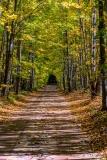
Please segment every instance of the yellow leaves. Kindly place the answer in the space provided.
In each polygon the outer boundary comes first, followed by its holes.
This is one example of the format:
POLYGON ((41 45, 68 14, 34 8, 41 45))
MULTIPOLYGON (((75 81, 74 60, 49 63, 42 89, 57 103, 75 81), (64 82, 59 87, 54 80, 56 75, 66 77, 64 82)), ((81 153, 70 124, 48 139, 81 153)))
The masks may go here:
POLYGON ((81 6, 80 5, 76 3, 72 3, 72 5, 71 6, 75 8, 81 8, 81 6))
POLYGON ((26 40, 34 41, 34 38, 28 34, 23 34, 23 39, 26 40))
POLYGON ((11 32, 11 26, 6 26, 7 31, 11 32))
POLYGON ((75 35, 79 35, 78 36, 83 34, 82 30, 81 32, 79 28, 76 27, 74 28, 71 30, 70 29, 70 34, 71 36, 75 35))
POLYGON ((48 0, 48 3, 51 4, 52 0, 48 0))
POLYGON ((29 53, 33 53, 34 51, 31 49, 28 50, 29 53))
POLYGON ((42 48, 39 48, 36 52, 36 53, 38 56, 45 52, 46 51, 42 48))
POLYGON ((73 7, 79 9, 77 8, 81 8, 81 7, 78 3, 74 3, 66 2, 65 1, 61 3, 64 8, 68 8, 73 7))
POLYGON ((11 14, 7 11, 4 11, 3 15, 7 21, 17 20, 15 19, 17 19, 17 15, 13 14, 11 14))
POLYGON ((96 32, 98 30, 96 28, 92 28, 90 29, 92 32, 96 32))
POLYGON ((10 16, 11 21, 12 20, 16 20, 17 19, 17 15, 14 14, 10 16))
POLYGON ((3 84, 1 84, 1 87, 7 87, 9 85, 3 84))
POLYGON ((61 3, 64 8, 69 8, 70 7, 70 3, 66 2, 63 2, 61 3))
MULTIPOLYGON (((11 22, 17 20, 17 15, 9 13, 10 12, 4 11, 3 10, 3 14, 1 16, 0 25, 4 26, 7 22, 11 22)), ((10 26, 6 26, 6 27, 8 30, 9 32, 10 30, 10 26)))
POLYGON ((73 51, 72 51, 68 54, 73 55, 75 54, 75 56, 78 56, 78 53, 75 49, 74 47, 73 51))
POLYGON ((2 21, 0 23, 3 27, 5 23, 2 21))
POLYGON ((38 51, 35 52, 37 53, 35 54, 40 55, 40 52, 38 51))
POLYGON ((3 7, 0 6, 0 12, 2 12, 4 10, 3 7))
POLYGON ((92 63, 90 61, 86 61, 86 65, 90 65, 92 63))
POLYGON ((0 21, 0 25, 3 26, 7 23, 5 22, 7 22, 5 18, 1 18, 0 21))
POLYGON ((42 48, 39 48, 40 53, 41 52, 45 52, 46 51, 42 48))

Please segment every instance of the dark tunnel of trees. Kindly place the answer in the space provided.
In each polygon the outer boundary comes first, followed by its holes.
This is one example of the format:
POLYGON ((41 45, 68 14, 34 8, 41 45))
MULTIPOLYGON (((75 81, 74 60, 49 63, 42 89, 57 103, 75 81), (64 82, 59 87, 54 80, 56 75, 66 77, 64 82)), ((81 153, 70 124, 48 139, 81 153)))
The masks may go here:
POLYGON ((48 80, 48 84, 57 84, 56 76, 52 74, 50 74, 48 80))

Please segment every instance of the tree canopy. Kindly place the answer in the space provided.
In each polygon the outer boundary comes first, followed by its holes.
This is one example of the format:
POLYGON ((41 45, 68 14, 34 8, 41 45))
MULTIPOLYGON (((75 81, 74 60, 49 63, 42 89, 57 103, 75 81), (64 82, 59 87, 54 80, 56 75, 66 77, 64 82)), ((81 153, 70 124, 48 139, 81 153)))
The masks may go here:
POLYGON ((107 109, 107 101, 106 103, 107 95, 107 73, 106 75, 107 67, 106 59, 107 55, 106 51, 107 49, 106 45, 107 25, 107 4, 106 0, 100 0, 98 1, 90 0, 31 0, 33 1, 28 0, 2 0, 0 3, 0 46, 1 44, 0 53, 0 82, 1 96, 8 96, 12 90, 18 94, 21 90, 31 90, 35 88, 38 88, 44 85, 48 82, 48 78, 50 74, 55 75, 59 86, 66 92, 77 90, 85 89, 89 88, 91 92, 91 97, 93 98, 100 93, 102 93, 103 104, 102 107, 104 110, 107 109))

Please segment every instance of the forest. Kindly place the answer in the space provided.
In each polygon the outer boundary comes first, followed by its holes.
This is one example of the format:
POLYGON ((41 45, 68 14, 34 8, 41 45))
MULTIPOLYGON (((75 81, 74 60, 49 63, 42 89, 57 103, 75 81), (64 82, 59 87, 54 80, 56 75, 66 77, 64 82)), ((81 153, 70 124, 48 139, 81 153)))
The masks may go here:
MULTIPOLYGON (((100 116, 106 115, 107 105, 107 0, 31 0, 0 0, 0 100, 4 99, 6 100, 15 96, 29 92, 36 91, 41 88, 47 85, 50 77, 52 76, 56 78, 57 85, 64 94, 72 97, 72 95, 76 96, 75 93, 80 92, 84 94, 89 94, 91 101, 95 102, 97 96, 101 101, 101 111, 100 116)), ((107 146, 107 142, 103 145, 107 146)))
POLYGON ((54 74, 56 76, 58 84, 65 92, 70 92, 74 90, 90 89, 90 93, 92 98, 100 94, 102 95, 102 110, 107 110, 107 77, 106 73, 107 67, 106 58, 107 54, 106 42, 107 6, 107 1, 105 0, 93 1, 95 0, 53 0, 38 0, 34 1, 26 0, 1 0, 0 5, 0 74, 0 96, 9 96, 10 92, 14 92, 17 94, 22 90, 31 90, 35 88, 38 88, 46 84, 50 74, 54 74))

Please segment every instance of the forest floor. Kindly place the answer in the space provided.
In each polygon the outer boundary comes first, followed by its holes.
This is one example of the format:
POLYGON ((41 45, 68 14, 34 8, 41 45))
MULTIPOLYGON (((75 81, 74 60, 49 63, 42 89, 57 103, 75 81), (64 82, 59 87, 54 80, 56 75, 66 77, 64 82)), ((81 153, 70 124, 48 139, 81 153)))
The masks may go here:
POLYGON ((99 152, 101 156, 102 154, 104 158, 102 159, 107 160, 107 111, 101 111, 101 103, 102 101, 101 96, 97 96, 95 99, 91 100, 90 95, 90 93, 86 91, 87 92, 80 92, 76 91, 72 93, 69 93, 66 97, 71 103, 71 113, 76 115, 75 119, 75 123, 76 121, 78 124, 78 120, 81 124, 81 127, 83 131, 87 132, 88 134, 90 146, 93 151, 98 152, 99 152))
MULTIPOLYGON (((18 100, 15 100, 11 103, 5 99, 1 99, 0 110, 0 129, 4 131, 0 131, 0 160, 12 160, 17 157, 12 158, 9 156, 23 155, 34 154, 34 145, 40 146, 38 151, 36 147, 36 156, 40 152, 39 158, 34 156, 33 156, 32 160, 52 160, 83 159, 85 160, 92 159, 98 160, 96 159, 107 160, 107 112, 101 112, 101 97, 97 97, 93 100, 90 100, 89 93, 75 92, 69 94, 65 94, 54 87, 55 88, 48 88, 47 92, 45 88, 37 92, 33 92, 25 96, 20 97, 18 100), (41 156, 45 151, 52 155, 46 159, 47 155, 41 156), (98 157, 97 156, 93 157, 96 152, 98 153, 98 157), (104 158, 98 158, 100 155, 104 158), (26 152, 26 148, 30 149, 26 152), (63 157, 58 156, 63 154, 63 157), (40 142, 42 138, 43 142, 40 142), (43 107, 40 109, 41 105, 43 107), (36 141, 38 141, 36 145, 36 141), (6 159, 3 157, 7 157, 6 159), (45 118, 48 117, 49 119, 45 118), (53 156, 58 155, 55 157, 53 156)), ((17 158, 23 160, 23 157, 17 158)))

